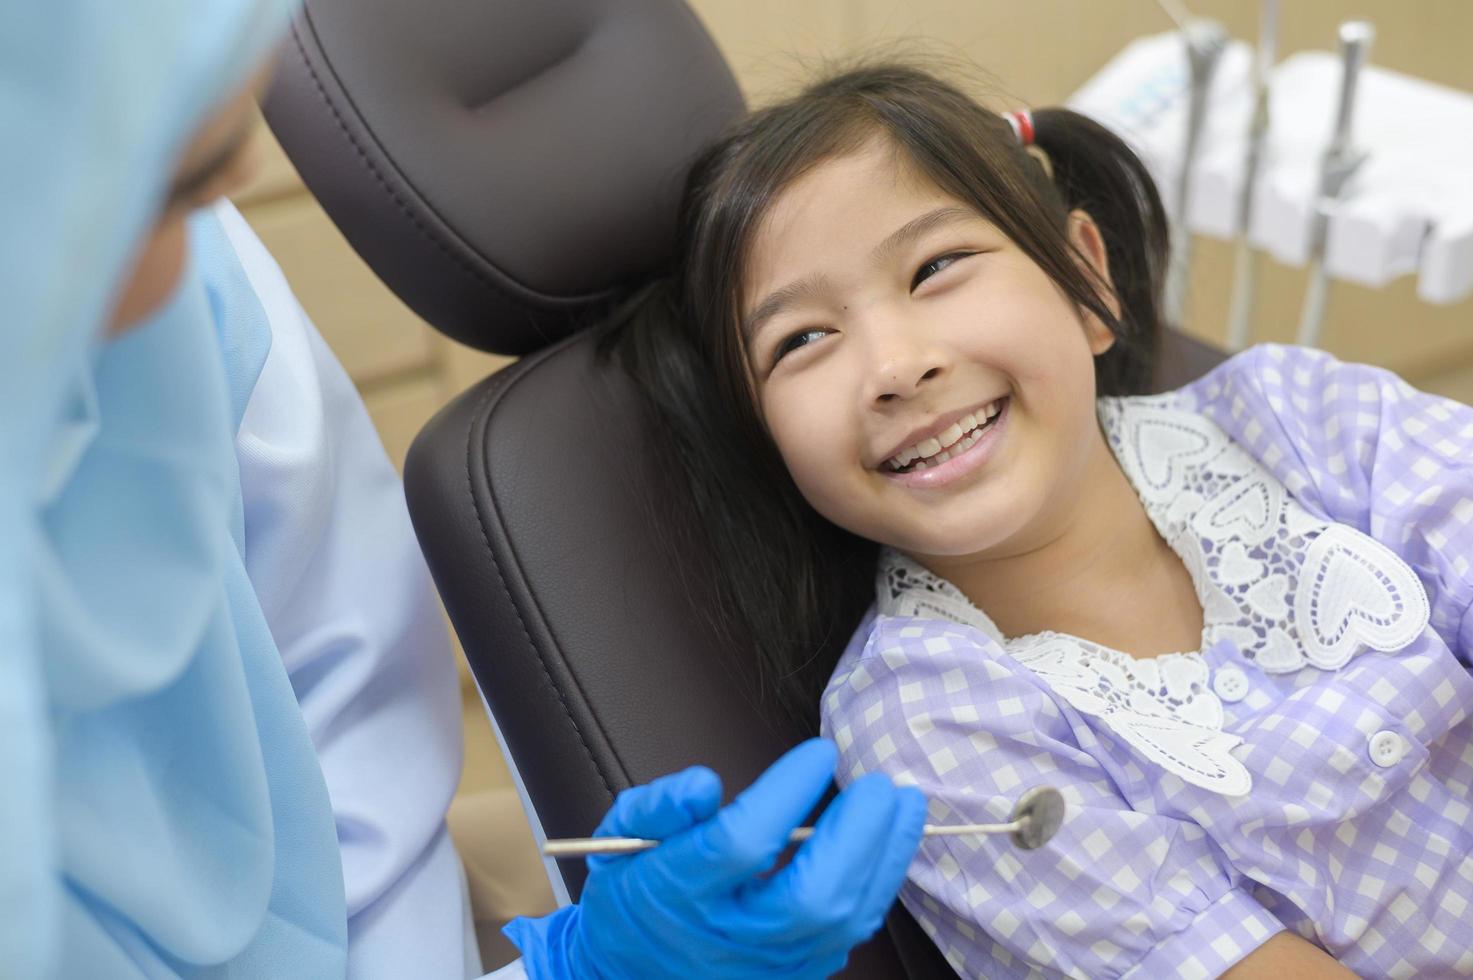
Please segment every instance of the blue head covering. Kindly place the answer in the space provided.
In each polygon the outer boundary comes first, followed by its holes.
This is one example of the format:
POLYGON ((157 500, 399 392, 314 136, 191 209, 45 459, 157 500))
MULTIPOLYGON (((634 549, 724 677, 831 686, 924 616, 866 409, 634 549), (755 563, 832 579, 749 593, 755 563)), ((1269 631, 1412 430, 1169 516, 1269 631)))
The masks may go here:
POLYGON ((341 976, 346 944, 341 872, 327 795, 300 713, 243 567, 243 520, 232 440, 242 406, 227 378, 209 293, 194 270, 151 321, 110 342, 101 330, 137 243, 152 223, 177 156, 213 108, 244 83, 284 25, 289 0, 48 0, 0 6, 0 215, 0 615, 0 961, 5 976, 341 976))

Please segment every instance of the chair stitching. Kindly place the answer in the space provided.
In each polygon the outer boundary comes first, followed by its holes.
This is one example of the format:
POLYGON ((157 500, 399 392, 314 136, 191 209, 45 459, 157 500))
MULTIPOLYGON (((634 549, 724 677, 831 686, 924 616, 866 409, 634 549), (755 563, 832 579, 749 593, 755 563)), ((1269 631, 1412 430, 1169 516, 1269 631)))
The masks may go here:
MULTIPOLYGON (((293 42, 320 98, 335 121, 342 135, 352 147, 364 168, 387 194, 401 213, 421 236, 452 262, 459 269, 490 290, 515 302, 522 301, 503 284, 497 283, 483 271, 475 268, 462 257, 451 250, 441 237, 424 225, 413 209, 390 183, 349 128, 334 102, 328 95, 302 41, 299 30, 294 27, 292 34, 293 42)), ((570 299, 536 295, 545 300, 550 299, 561 302, 586 303, 598 298, 602 293, 570 299)))
POLYGON ((492 396, 506 387, 492 384, 477 402, 475 410, 470 416, 467 425, 466 456, 466 486, 468 499, 476 515, 483 541, 502 590, 515 615, 526 641, 536 655, 544 677, 556 696, 585 751, 588 759, 611 798, 616 794, 594 756, 592 748, 570 709, 563 691, 552 678, 544 659, 534 643, 518 606, 511 595, 490 542, 484 516, 474 497, 471 464, 475 425, 492 396))

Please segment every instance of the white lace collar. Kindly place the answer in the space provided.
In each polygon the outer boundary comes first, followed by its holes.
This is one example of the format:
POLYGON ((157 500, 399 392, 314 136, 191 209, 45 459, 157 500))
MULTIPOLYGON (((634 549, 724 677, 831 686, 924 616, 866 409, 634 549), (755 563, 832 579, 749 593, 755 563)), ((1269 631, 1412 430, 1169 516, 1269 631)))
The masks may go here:
POLYGON ((1309 665, 1333 671, 1362 650, 1398 651, 1418 636, 1428 623, 1428 601, 1419 580, 1399 557, 1360 531, 1313 517, 1287 493, 1281 483, 1208 420, 1175 407, 1175 395, 1100 401, 1100 416, 1105 435, 1156 528, 1187 564, 1204 611, 1203 650, 1140 659, 1071 635, 1047 632, 1009 639, 960 590, 911 559, 887 548, 882 554, 877 581, 878 610, 885 615, 942 619, 975 627, 1047 682, 1054 691, 1077 710, 1100 719, 1142 755, 1190 783, 1227 795, 1240 795, 1252 788, 1249 772, 1229 753, 1242 739, 1223 730, 1224 709, 1209 683, 1210 671, 1201 652, 1225 638, 1267 673, 1288 673, 1309 665))

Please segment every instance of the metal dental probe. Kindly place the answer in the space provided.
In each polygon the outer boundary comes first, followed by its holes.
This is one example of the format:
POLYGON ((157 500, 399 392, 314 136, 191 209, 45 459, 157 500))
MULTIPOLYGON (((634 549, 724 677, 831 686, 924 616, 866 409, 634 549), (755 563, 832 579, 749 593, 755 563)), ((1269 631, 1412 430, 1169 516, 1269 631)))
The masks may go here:
POLYGON ((1184 145, 1174 204, 1175 227, 1165 289, 1164 310, 1166 322, 1173 328, 1181 328, 1190 274, 1191 256, 1191 233, 1187 223, 1193 167, 1205 118, 1212 78, 1228 40, 1226 28, 1218 22, 1188 15, 1176 0, 1158 0, 1158 5, 1177 23, 1186 47, 1189 72, 1189 103, 1184 145))
MULTIPOLYGON (((924 837, 956 836, 1007 833, 1016 847, 1023 850, 1033 850, 1048 842, 1061 826, 1065 814, 1066 804, 1058 790, 1046 786, 1029 789, 1019 797, 1013 809, 1011 822, 998 824, 926 825, 923 832, 924 837)), ((541 848, 545 856, 559 858, 634 853, 658 847, 662 841, 639 838, 597 837, 549 840, 541 848)), ((813 836, 815 827, 799 827, 789 835, 789 843, 803 842, 813 836)))
POLYGON ((1269 124, 1269 77, 1276 59, 1278 0, 1263 0, 1261 8, 1260 33, 1255 62, 1255 106, 1249 130, 1243 185, 1239 201, 1239 237, 1236 250, 1235 267, 1227 332, 1228 350, 1236 351, 1246 346, 1252 331, 1252 323, 1256 301, 1259 256, 1250 239, 1253 205, 1269 124))
POLYGON ((1296 342, 1303 346, 1315 346, 1318 342, 1327 303, 1328 274, 1325 268, 1330 214, 1349 181, 1366 159, 1368 154, 1352 146, 1352 132, 1357 80, 1375 36, 1374 26, 1365 21, 1349 21, 1339 27, 1339 48, 1343 70, 1335 125, 1330 143, 1324 152, 1311 226, 1309 278, 1296 342))

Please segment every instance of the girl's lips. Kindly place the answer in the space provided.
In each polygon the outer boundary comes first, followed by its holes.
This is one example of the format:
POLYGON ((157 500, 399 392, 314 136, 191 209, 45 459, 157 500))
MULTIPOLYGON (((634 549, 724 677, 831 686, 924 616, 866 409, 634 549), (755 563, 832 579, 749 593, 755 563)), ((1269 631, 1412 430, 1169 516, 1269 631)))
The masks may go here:
POLYGON ((1010 417, 1011 398, 1005 400, 1002 409, 989 426, 982 430, 980 438, 970 448, 938 465, 902 473, 880 470, 887 478, 916 489, 936 489, 950 484, 981 468, 992 456, 1010 417))

